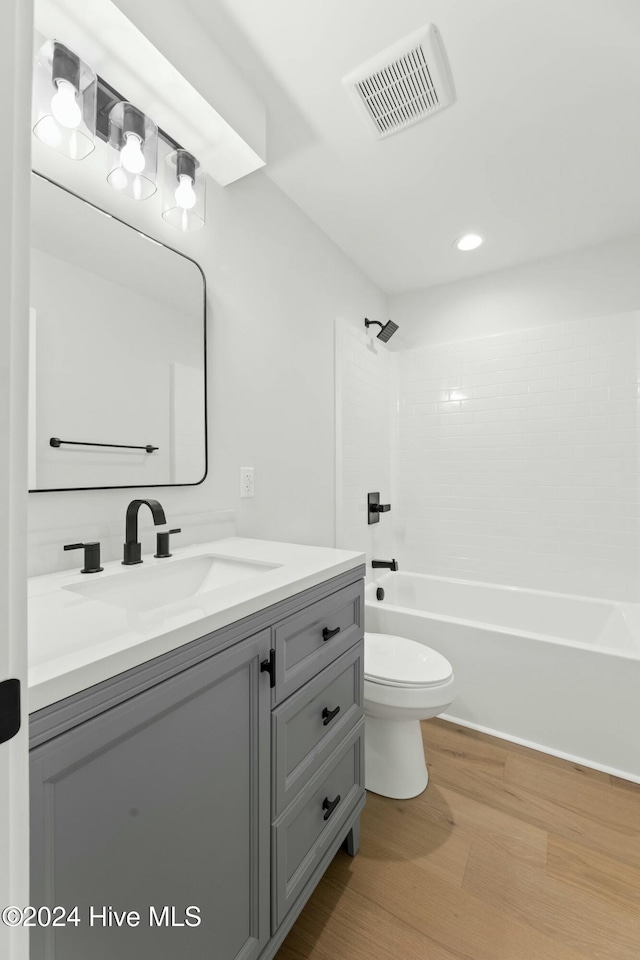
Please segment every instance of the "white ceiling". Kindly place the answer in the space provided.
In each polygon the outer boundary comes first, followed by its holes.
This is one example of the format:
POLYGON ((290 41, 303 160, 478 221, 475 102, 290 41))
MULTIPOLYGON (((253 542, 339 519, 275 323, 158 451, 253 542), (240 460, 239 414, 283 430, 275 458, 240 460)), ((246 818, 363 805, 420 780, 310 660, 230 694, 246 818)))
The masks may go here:
POLYGON ((384 291, 399 292, 454 280, 640 232, 640 0, 319 0, 182 0, 206 31, 233 57, 264 99, 269 113, 267 173, 384 291), (382 142, 370 135, 346 94, 340 79, 355 67, 405 35, 431 21, 440 28, 458 96, 455 105, 382 142), (478 251, 463 254, 452 249, 452 240, 467 231, 482 232, 487 242, 478 251))

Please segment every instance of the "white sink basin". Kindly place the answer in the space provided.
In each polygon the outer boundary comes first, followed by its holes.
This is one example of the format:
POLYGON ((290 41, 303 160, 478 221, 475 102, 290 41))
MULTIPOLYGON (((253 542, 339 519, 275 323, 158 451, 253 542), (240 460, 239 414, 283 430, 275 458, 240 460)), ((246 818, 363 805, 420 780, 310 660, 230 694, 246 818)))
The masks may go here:
POLYGON ((124 572, 102 578, 97 574, 85 582, 69 585, 61 588, 93 601, 100 601, 132 613, 143 613, 192 599, 199 595, 257 575, 275 568, 280 565, 208 555, 173 560, 151 567, 133 566, 124 572))

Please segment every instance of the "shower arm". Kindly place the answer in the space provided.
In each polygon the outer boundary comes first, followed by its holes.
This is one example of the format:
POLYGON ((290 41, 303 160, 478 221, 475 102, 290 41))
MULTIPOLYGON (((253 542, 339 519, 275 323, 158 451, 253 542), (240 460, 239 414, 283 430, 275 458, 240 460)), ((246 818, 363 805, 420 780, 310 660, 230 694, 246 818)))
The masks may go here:
POLYGON ((364 318, 365 327, 368 328, 372 325, 377 325, 381 328, 379 333, 375 336, 386 344, 398 329, 398 325, 390 320, 385 325, 378 321, 371 321, 367 318, 364 318))

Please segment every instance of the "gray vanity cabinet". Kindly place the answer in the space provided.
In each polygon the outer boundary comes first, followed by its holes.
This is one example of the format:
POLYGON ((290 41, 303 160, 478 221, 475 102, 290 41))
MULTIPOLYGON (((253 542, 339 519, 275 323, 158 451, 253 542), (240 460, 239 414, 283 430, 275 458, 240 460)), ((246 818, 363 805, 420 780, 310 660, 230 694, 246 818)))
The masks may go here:
POLYGON ((81 925, 32 931, 31 960, 114 960, 175 960, 179 955, 194 960, 254 960, 269 938, 270 688, 260 664, 269 654, 271 632, 267 630, 164 681, 32 751, 32 903, 78 907, 81 925), (95 910, 137 911, 142 919, 137 929, 103 926, 100 917, 90 926, 91 907, 95 910), (150 907, 165 921, 185 924, 187 907, 199 907, 200 926, 150 926, 150 907))
POLYGON ((247 960, 271 960, 336 852, 344 843, 351 856, 357 851, 359 815, 365 801, 363 758, 363 567, 359 567, 36 712, 31 718, 31 901, 34 906, 77 908, 78 924, 32 928, 31 960, 247 960), (139 914, 138 926, 121 925, 123 911, 139 914))

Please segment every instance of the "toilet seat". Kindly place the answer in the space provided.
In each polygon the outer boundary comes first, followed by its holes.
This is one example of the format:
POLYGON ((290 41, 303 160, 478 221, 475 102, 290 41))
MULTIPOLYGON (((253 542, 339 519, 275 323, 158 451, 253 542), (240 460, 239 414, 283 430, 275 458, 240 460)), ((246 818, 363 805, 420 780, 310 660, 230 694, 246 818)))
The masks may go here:
POLYGON ((451 665, 441 654, 422 644, 404 637, 365 632, 364 641, 365 681, 371 684, 390 687, 411 689, 433 687, 448 683, 452 678, 453 673, 451 665))

